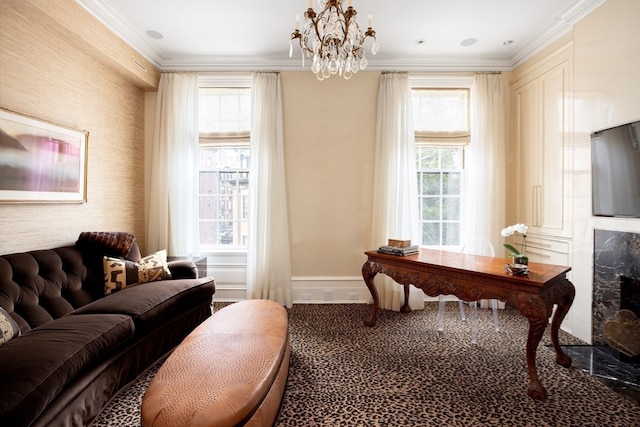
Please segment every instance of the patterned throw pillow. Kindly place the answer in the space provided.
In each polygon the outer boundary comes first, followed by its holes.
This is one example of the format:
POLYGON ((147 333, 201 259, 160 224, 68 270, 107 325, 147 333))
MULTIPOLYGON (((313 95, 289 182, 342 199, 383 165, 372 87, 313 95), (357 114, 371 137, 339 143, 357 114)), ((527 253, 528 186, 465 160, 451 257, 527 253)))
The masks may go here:
POLYGON ((109 295, 113 292, 123 289, 127 287, 143 283, 171 278, 171 274, 168 268, 166 258, 166 250, 162 250, 143 258, 138 262, 104 256, 103 263, 105 278, 105 295, 109 295))
POLYGON ((0 306, 0 345, 5 343, 15 337, 20 335, 20 330, 18 325, 8 312, 7 312, 2 308, 0 306))

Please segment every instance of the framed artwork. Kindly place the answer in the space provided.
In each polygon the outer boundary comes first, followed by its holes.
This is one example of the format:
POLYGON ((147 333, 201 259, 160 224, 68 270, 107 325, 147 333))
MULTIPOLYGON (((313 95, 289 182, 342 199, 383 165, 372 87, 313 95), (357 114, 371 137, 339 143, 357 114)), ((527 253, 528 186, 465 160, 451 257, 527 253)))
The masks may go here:
POLYGON ((88 132, 71 129, 6 110, 0 108, 0 203, 40 203, 44 202, 65 203, 86 203, 87 152, 88 132))

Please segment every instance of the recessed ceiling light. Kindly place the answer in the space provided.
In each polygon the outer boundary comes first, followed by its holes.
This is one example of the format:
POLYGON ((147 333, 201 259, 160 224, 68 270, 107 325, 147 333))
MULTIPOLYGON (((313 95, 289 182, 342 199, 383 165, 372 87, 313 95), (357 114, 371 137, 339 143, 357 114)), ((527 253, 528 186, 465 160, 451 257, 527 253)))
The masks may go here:
POLYGON ((473 38, 463 40, 460 44, 461 46, 466 47, 474 45, 477 41, 477 39, 473 38))
POLYGON ((163 39, 164 36, 159 32, 152 30, 147 30, 146 33, 149 37, 155 39, 159 39, 157 40, 163 39))
POLYGON ((426 41, 425 39, 417 39, 415 42, 416 45, 421 45, 427 42, 426 41))
POLYGON ((508 46, 514 43, 514 41, 512 40, 507 40, 503 42, 503 45, 508 46))

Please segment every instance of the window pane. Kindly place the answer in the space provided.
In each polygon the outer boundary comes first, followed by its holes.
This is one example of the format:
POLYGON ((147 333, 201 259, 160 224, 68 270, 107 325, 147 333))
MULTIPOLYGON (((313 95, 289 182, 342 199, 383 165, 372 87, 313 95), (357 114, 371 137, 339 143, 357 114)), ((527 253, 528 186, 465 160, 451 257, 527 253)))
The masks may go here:
POLYGON ((441 147, 441 169, 462 169, 462 159, 461 157, 462 153, 459 147, 441 147))
POLYGON ((442 218, 445 220, 460 220, 460 199, 456 197, 454 198, 447 197, 442 199, 442 218))
POLYGON ((422 225, 423 237, 422 245, 443 246, 456 246, 460 244, 461 195, 462 163, 462 147, 426 146, 417 147, 418 186, 420 206, 420 220, 422 225), (419 166, 428 164, 429 168, 419 166), (429 161, 423 160, 429 157, 429 161), (429 152, 429 156, 424 155, 429 152))
POLYGON ((469 89, 413 89, 412 92, 414 129, 420 131, 446 132, 465 131, 469 131, 469 112, 468 107, 469 89))
POLYGON ((446 172, 442 174, 442 182, 443 180, 442 189, 442 195, 460 195, 461 185, 460 187, 461 174, 458 172, 452 173, 454 172, 446 172))
POLYGON ((423 223, 422 230, 422 245, 440 245, 440 223, 423 223))
POLYGON ((436 220, 436 221, 441 219, 440 214, 441 216, 440 209, 440 198, 428 197, 422 198, 422 219, 425 220, 436 220))
POLYGON ((238 132, 250 130, 250 126, 251 88, 201 88, 199 92, 200 101, 199 108, 199 124, 200 132, 238 132))
POLYGON ((237 144, 225 146, 200 146, 200 210, 199 214, 200 222, 200 245, 233 245, 242 246, 246 244, 248 228, 246 200, 248 193, 248 169, 250 165, 250 150, 247 146, 237 144))
POLYGON ((443 223, 443 245, 448 246, 455 246, 460 244, 460 227, 459 223, 443 223))
POLYGON ((418 156, 418 169, 437 169, 439 161, 439 152, 438 147, 420 146, 415 148, 418 156))
POLYGON ((422 187, 423 195, 441 195, 441 173, 422 173, 423 180, 422 187))

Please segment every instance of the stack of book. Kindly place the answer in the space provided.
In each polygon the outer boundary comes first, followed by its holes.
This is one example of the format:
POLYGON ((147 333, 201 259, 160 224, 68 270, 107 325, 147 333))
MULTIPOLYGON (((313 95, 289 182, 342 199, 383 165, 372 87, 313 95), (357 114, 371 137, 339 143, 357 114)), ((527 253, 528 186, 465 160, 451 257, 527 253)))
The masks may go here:
POLYGON ((401 256, 406 256, 416 254, 419 252, 418 245, 411 245, 411 240, 405 240, 389 239, 387 245, 383 245, 379 247, 378 252, 394 255, 401 256))

